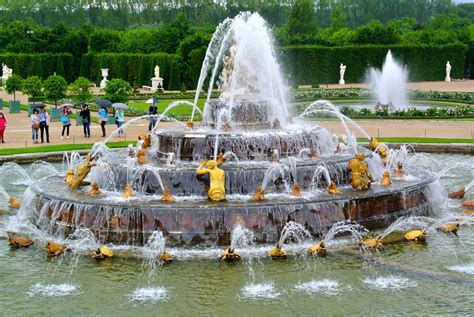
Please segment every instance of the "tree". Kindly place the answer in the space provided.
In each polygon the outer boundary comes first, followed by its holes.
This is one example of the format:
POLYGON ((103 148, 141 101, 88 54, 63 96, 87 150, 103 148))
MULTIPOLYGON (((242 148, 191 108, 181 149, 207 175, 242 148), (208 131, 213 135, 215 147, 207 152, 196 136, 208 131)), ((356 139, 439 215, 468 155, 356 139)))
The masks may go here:
POLYGON ((121 79, 115 78, 117 79, 113 79, 107 83, 107 85, 105 89, 105 98, 109 100, 113 103, 121 102, 124 103, 128 101, 128 98, 132 92, 132 88, 130 84, 127 82, 121 79))
POLYGON ((168 90, 179 90, 181 87, 181 74, 180 65, 179 61, 175 60, 174 60, 171 66, 170 75, 170 79, 168 85, 168 90))
POLYGON ((37 76, 31 76, 29 77, 23 81, 23 86, 22 84, 21 92, 22 92, 28 96, 31 97, 32 101, 34 102, 36 98, 42 94, 42 92, 43 88, 41 79, 37 76))
POLYGON ((14 101, 16 101, 16 92, 21 90, 23 84, 23 80, 20 76, 16 74, 12 74, 12 76, 6 80, 6 90, 9 94, 13 94, 14 98, 14 101))
POLYGON ((57 106, 57 101, 66 97, 67 85, 67 83, 64 78, 58 75, 54 76, 50 76, 45 80, 43 84, 45 93, 47 98, 53 99, 55 103, 55 106, 57 106))
POLYGON ((92 82, 91 82, 86 78, 82 77, 78 77, 69 87, 69 95, 74 99, 78 101, 86 101, 92 98, 92 95, 90 91, 90 87, 92 86, 92 82))
POLYGON ((118 52, 118 47, 120 43, 121 38, 119 32, 108 30, 95 30, 91 35, 89 41, 89 50, 92 52, 118 52))
POLYGON ((387 27, 380 22, 381 21, 373 20, 372 21, 356 29, 353 40, 354 44, 366 45, 367 44, 394 44, 398 42, 398 36, 391 27, 387 27))

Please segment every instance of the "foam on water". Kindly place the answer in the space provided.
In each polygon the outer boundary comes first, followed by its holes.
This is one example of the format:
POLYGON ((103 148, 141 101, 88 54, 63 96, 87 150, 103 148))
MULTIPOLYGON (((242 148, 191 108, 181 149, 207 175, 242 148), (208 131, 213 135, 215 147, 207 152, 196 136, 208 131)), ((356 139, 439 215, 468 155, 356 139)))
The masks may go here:
POLYGON ((27 293, 31 297, 35 296, 52 297, 56 297, 72 295, 78 295, 79 286, 74 285, 65 283, 66 284, 47 284, 37 283, 31 287, 27 293))
POLYGON ((169 293, 167 289, 162 287, 145 287, 143 288, 137 288, 133 293, 129 295, 129 299, 132 301, 143 302, 157 302, 166 301, 169 297, 169 293))
POLYGON ((368 285, 369 288, 380 290, 398 290, 410 287, 416 287, 417 283, 407 278, 396 276, 391 275, 387 276, 364 278, 363 282, 368 285))
POLYGON ((322 280, 312 280, 308 282, 303 283, 299 283, 295 285, 295 290, 303 292, 309 294, 315 294, 320 293, 325 295, 330 296, 338 295, 340 290, 340 283, 335 280, 324 279, 322 280))
POLYGON ((244 286, 241 291, 241 297, 244 298, 253 300, 262 299, 274 299, 280 296, 280 292, 276 289, 273 283, 269 282, 267 283, 249 283, 244 286))
POLYGON ((468 264, 464 264, 449 266, 448 269, 449 270, 461 273, 470 274, 474 274, 474 263, 470 263, 468 264))

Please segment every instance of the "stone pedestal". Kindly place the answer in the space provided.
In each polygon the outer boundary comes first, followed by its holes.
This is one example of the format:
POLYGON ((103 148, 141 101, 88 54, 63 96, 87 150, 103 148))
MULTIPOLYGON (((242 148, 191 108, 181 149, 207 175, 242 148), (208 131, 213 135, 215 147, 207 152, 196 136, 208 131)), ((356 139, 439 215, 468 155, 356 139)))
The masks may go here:
POLYGON ((107 85, 108 79, 107 81, 108 73, 108 69, 101 69, 101 73, 103 78, 100 83, 100 88, 102 89, 106 87, 107 85))
POLYGON ((153 93, 160 88, 163 88, 163 78, 155 77, 151 79, 152 83, 151 90, 153 93))

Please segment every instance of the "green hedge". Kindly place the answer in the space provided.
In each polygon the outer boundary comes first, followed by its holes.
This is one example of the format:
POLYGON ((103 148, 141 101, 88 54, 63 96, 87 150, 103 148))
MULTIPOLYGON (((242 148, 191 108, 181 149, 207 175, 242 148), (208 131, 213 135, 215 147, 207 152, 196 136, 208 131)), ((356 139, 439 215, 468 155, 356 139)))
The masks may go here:
POLYGON ((36 54, 17 54, 8 53, 4 54, 0 54, 0 64, 3 63, 13 69, 13 73, 19 75, 23 78, 36 75, 43 79, 55 73, 64 77, 68 82, 72 82, 74 80, 73 67, 73 58, 71 54, 50 54, 46 53, 36 54))
POLYGON ((80 76, 85 77, 98 84, 101 80, 101 68, 109 68, 109 75, 107 79, 120 78, 128 82, 134 87, 140 87, 144 85, 151 86, 151 78, 154 77, 154 69, 155 65, 159 65, 160 69, 160 75, 164 80, 164 88, 168 88, 168 85, 171 74, 171 66, 177 58, 177 55, 163 53, 149 54, 110 53, 101 53, 97 54, 91 53, 83 55, 80 68, 80 76))
POLYGON ((410 81, 434 81, 445 80, 445 66, 448 59, 452 65, 451 78, 463 78, 467 46, 463 44, 450 44, 442 46, 415 45, 417 46, 395 45, 389 46, 381 45, 332 47, 312 46, 288 46, 283 49, 283 60, 286 70, 290 73, 292 84, 322 84, 339 83, 339 66, 341 62, 346 65, 345 79, 346 83, 355 83, 364 82, 369 67, 381 68, 388 50, 391 49, 394 56, 401 64, 408 66, 410 81))

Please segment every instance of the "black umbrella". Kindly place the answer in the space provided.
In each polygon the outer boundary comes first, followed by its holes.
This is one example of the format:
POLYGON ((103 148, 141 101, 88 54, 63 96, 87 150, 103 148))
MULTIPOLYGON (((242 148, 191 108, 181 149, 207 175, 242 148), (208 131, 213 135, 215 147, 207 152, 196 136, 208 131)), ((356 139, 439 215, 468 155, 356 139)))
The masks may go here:
POLYGON ((34 103, 36 104, 32 104, 31 107, 34 108, 43 108, 47 107, 47 105, 43 103, 34 103))
POLYGON ((74 102, 74 106, 82 106, 86 104, 88 102, 84 101, 80 101, 75 103, 74 102))
POLYGON ((112 105, 112 102, 108 101, 110 100, 104 99, 98 99, 100 100, 96 100, 95 102, 98 106, 109 107, 112 105))

